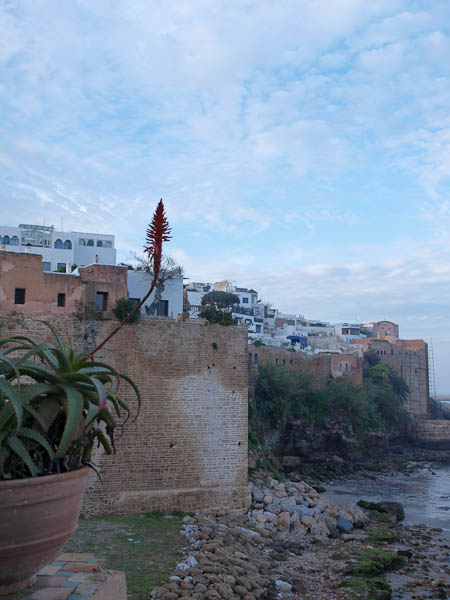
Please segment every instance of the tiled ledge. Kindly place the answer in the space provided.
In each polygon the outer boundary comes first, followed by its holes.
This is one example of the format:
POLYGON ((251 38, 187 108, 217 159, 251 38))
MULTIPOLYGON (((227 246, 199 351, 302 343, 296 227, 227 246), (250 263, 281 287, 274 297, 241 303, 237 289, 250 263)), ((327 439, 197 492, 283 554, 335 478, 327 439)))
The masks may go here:
POLYGON ((127 600, 125 574, 117 571, 105 570, 102 559, 95 558, 93 554, 65 554, 58 555, 57 560, 44 567, 37 575, 35 585, 11 595, 1 597, 10 600, 127 600))

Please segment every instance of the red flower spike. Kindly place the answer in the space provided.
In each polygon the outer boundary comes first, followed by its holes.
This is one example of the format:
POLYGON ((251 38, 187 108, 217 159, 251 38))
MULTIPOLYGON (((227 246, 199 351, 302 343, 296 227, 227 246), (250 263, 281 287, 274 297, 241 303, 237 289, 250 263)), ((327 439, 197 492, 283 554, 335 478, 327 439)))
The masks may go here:
MULTIPOLYGON (((133 317, 140 309, 151 295, 156 285, 158 279, 161 263, 163 242, 171 240, 170 232, 171 232, 164 210, 164 206, 161 198, 154 214, 152 221, 147 230, 146 245, 143 249, 148 255, 150 261, 153 261, 153 280, 147 293, 129 314, 110 333, 95 349, 88 354, 91 358, 119 331, 121 327, 133 317)), ((138 413, 141 410, 139 405, 138 413)))
POLYGON ((146 252, 151 261, 153 258, 154 266, 159 270, 162 254, 162 248, 163 242, 171 240, 170 232, 171 232, 165 213, 162 198, 159 202, 151 223, 147 230, 146 242, 146 246, 144 246, 144 252, 146 252))

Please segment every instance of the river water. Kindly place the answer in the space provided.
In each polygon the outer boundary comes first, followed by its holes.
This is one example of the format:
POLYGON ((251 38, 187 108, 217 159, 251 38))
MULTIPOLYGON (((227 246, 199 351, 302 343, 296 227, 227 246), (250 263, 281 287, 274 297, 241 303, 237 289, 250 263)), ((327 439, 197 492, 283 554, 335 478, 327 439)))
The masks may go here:
POLYGON ((430 527, 443 529, 442 536, 450 540, 450 465, 437 465, 423 468, 408 475, 397 473, 390 475, 380 475, 373 479, 346 480, 325 484, 327 491, 323 494, 338 504, 353 504, 362 499, 369 501, 376 501, 387 500, 401 502, 405 510, 405 524, 417 524, 422 523, 430 527))

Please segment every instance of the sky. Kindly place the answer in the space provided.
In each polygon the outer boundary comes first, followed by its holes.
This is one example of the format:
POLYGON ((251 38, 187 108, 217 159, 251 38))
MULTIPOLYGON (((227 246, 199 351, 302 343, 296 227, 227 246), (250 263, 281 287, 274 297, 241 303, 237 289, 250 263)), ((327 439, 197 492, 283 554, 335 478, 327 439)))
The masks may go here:
POLYGON ((256 288, 261 298, 283 311, 332 322, 390 319, 399 324, 402 338, 422 338, 433 344, 437 393, 450 394, 450 247, 450 2, 429 0, 188 0, 64 0, 0 0, 0 224, 15 226, 22 222, 51 225, 68 230, 115 234, 119 262, 142 250, 146 227, 159 199, 163 198, 174 237, 165 251, 183 266, 186 276, 195 281, 231 280, 240 286, 256 288))

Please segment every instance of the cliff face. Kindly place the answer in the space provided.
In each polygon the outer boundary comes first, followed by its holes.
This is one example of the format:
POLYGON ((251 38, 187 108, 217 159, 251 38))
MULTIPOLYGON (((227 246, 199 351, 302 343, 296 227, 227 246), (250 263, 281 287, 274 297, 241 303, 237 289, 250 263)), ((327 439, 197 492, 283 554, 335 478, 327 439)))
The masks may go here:
POLYGON ((287 425, 282 440, 280 450, 283 455, 296 455, 310 460, 319 459, 319 455, 327 454, 338 455, 344 459, 363 458, 368 454, 379 453, 386 449, 388 444, 386 433, 368 432, 356 438, 350 425, 337 421, 333 421, 326 423, 320 428, 312 426, 304 420, 290 420, 287 425))
POLYGON ((257 428, 258 435, 263 444, 278 456, 288 472, 291 465, 293 469, 297 464, 307 462, 315 463, 333 458, 335 463, 356 460, 360 461, 382 454, 388 447, 388 434, 376 432, 368 432, 356 437, 351 426, 338 420, 329 421, 319 426, 313 426, 308 421, 301 419, 289 419, 286 424, 281 430, 273 431, 260 422, 257 428))

